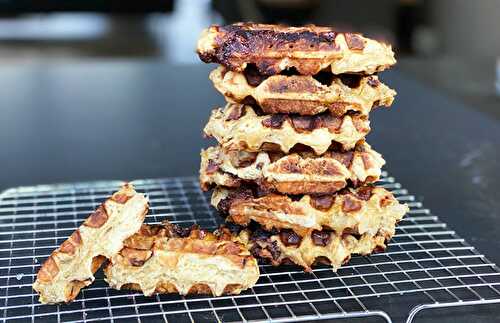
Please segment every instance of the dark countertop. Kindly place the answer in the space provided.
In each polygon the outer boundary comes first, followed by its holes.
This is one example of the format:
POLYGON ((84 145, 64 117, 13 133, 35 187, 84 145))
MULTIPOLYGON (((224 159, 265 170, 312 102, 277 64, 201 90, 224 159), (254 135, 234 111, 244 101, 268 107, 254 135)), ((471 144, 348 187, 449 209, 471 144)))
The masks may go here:
MULTIPOLYGON (((2 113, 0 120, 0 189, 23 185, 104 179, 127 179, 194 175, 198 173, 200 148, 210 143, 200 135, 212 107, 223 103, 223 99, 213 88, 208 78, 209 66, 170 66, 162 62, 118 62, 52 63, 17 66, 3 66, 0 76, 0 106, 2 113)), ((372 115, 372 132, 367 139, 387 160, 387 170, 425 205, 494 262, 500 263, 500 241, 497 237, 500 224, 500 193, 496 186, 500 178, 500 124, 497 119, 469 108, 406 76, 396 69, 380 74, 383 80, 398 91, 396 102, 391 110, 377 110, 372 115)))

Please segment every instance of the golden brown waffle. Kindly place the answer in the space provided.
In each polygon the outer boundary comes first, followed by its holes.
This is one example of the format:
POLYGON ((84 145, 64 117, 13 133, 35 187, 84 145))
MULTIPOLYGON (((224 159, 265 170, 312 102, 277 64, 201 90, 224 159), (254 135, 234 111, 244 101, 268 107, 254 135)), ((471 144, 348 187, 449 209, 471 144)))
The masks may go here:
POLYGON ((206 191, 215 185, 229 187, 239 187, 249 181, 255 182, 262 190, 275 191, 285 194, 331 194, 343 188, 350 182, 356 185, 374 182, 378 180, 381 173, 381 169, 385 162, 381 155, 375 151, 366 143, 360 141, 354 150, 343 152, 328 151, 321 156, 317 156, 311 152, 299 152, 286 155, 282 153, 234 151, 228 151, 219 146, 211 147, 201 152, 200 182, 202 189, 206 191))
POLYGON ((105 269, 106 279, 110 286, 117 289, 127 288, 141 291, 148 296, 154 293, 205 294, 212 294, 216 296, 223 294, 238 294, 243 290, 250 288, 255 284, 259 276, 259 269, 256 261, 245 247, 232 236, 218 236, 195 227, 190 229, 164 222, 163 225, 143 225, 140 231, 125 241, 125 246, 120 252, 113 256, 105 269))
POLYGON ((197 51, 201 60, 207 63, 216 63, 221 64, 234 71, 242 72, 250 64, 254 64, 260 73, 266 75, 274 75, 293 67, 302 75, 313 75, 324 69, 330 69, 334 74, 349 73, 358 73, 371 74, 386 69, 395 63, 394 54, 390 46, 354 33, 340 33, 330 28, 317 26, 293 27, 247 23, 238 23, 225 26, 214 25, 203 31, 198 42, 197 51))
POLYGON ((292 198, 286 195, 276 194, 268 194, 258 197, 259 192, 246 187, 235 189, 229 189, 218 187, 214 190, 211 202, 223 215, 227 215, 229 221, 245 226, 249 224, 252 220, 260 224, 265 230, 282 229, 291 229, 300 235, 306 234, 308 230, 314 229, 316 230, 329 229, 339 233, 367 234, 374 236, 378 234, 388 238, 394 234, 396 224, 408 210, 408 205, 400 204, 390 192, 381 187, 364 186, 356 189, 347 188, 335 194, 325 195, 305 195, 292 198))
POLYGON ((334 271, 342 265, 348 262, 353 254, 367 255, 375 252, 379 252, 385 250, 387 237, 378 234, 374 236, 367 234, 360 235, 346 234, 338 234, 330 230, 308 230, 302 237, 291 230, 286 229, 272 232, 265 231, 260 228, 243 229, 230 226, 220 228, 219 231, 229 236, 237 233, 240 240, 247 245, 251 252, 256 258, 265 260, 275 266, 289 263, 293 263, 303 267, 305 271, 310 271, 312 266, 317 263, 329 263, 334 271))
POLYGON ((370 130, 369 122, 366 116, 358 115, 345 115, 339 118, 330 113, 325 113, 314 116, 303 116, 278 114, 270 115, 258 115, 252 106, 235 104, 229 104, 223 109, 214 109, 208 122, 204 129, 205 135, 215 137, 220 144, 226 149, 233 150, 245 150, 255 152, 262 150, 278 150, 287 153, 296 145, 300 144, 310 147, 319 155, 325 153, 334 142, 340 144, 344 150, 351 150, 358 141, 364 138, 370 130))
POLYGON ((373 107, 382 106, 391 106, 396 92, 380 82, 377 76, 368 76, 364 77, 354 76, 335 77, 323 84, 316 80, 313 76, 295 75, 290 76, 280 75, 271 76, 260 82, 250 85, 244 73, 228 71, 225 67, 219 67, 210 73, 210 78, 218 91, 223 94, 228 102, 235 103, 245 103, 250 96, 255 100, 265 113, 295 113, 303 115, 314 115, 328 110, 338 116, 342 116, 349 111, 355 111, 367 115, 373 107))
POLYGON ((40 294, 40 303, 52 303, 69 302, 75 299, 81 288, 88 286, 94 281, 94 274, 104 261, 118 252, 123 246, 123 241, 135 233, 140 227, 143 222, 148 209, 148 200, 144 195, 136 192, 131 184, 126 184, 119 191, 115 193, 107 200, 93 213, 84 222, 59 248, 54 251, 42 265, 37 275, 37 279, 33 285, 34 290, 40 294))

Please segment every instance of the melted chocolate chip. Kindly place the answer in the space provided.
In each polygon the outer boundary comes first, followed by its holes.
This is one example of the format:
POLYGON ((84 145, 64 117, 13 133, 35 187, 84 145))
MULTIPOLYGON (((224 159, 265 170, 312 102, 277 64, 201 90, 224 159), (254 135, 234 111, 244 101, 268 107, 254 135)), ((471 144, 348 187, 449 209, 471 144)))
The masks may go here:
POLYGON ((219 164, 213 160, 209 159, 211 160, 208 160, 208 164, 206 168, 206 173, 208 174, 212 174, 216 172, 219 168, 219 164))
POLYGON ((354 155, 352 151, 347 151, 349 152, 341 152, 343 153, 335 152, 331 152, 331 154, 332 158, 333 158, 341 163, 346 167, 348 168, 351 166, 353 158, 354 155))
POLYGON ((355 34, 345 33, 344 35, 348 48, 352 50, 363 50, 365 45, 363 39, 359 36, 355 34))
POLYGON ((274 143, 265 142, 261 145, 260 150, 266 151, 277 152, 281 152, 281 148, 279 144, 274 143))
POLYGON ((257 157, 257 153, 255 152, 237 151, 233 151, 229 153, 230 155, 231 164, 235 167, 247 167, 254 163, 257 157))
POLYGON ((257 65, 250 63, 252 64, 247 64, 247 66, 245 69, 244 74, 248 84, 255 87, 262 83, 265 80, 270 76, 268 76, 260 74, 256 66, 257 65))
POLYGON ((313 242, 316 246, 323 246, 323 247, 329 244, 331 239, 331 232, 327 231, 323 231, 313 230, 313 232, 311 234, 311 238, 313 242))
POLYGON ((356 196, 360 199, 366 201, 367 201, 371 198, 372 194, 373 186, 363 186, 365 187, 358 188, 356 191, 356 196))
POLYGON ((242 199, 248 199, 253 197, 253 193, 251 189, 247 188, 239 188, 235 190, 230 192, 228 196, 220 201, 217 206, 218 211, 223 215, 227 215, 232 204, 235 200, 242 199))
POLYGON ((340 118, 328 113, 329 114, 323 114, 318 116, 317 127, 323 127, 327 128, 331 131, 338 131, 340 128, 342 124, 342 118, 340 118))
POLYGON ((374 78, 370 76, 369 78, 368 76, 367 84, 370 85, 370 86, 375 88, 376 87, 380 84, 380 81, 379 80, 374 78))
POLYGON ((176 236, 184 238, 189 236, 191 232, 191 228, 187 227, 182 227, 178 225, 174 224, 171 226, 173 232, 176 236))
POLYGON ((273 260, 275 260, 279 259, 280 255, 281 255, 281 251, 276 241, 272 241, 268 249, 272 256, 273 260))
POLYGON ((345 195, 342 206, 342 210, 345 212, 352 212, 359 211, 362 207, 362 206, 361 202, 350 195, 345 195))
POLYGON ((318 122, 317 123, 317 118, 314 116, 292 116, 291 119, 292 125, 295 130, 299 132, 310 131, 314 130, 315 129, 318 122))
POLYGON ((357 88, 360 86, 361 82, 361 75, 351 74, 342 74, 339 76, 342 83, 347 86, 351 88, 357 88))
POLYGON ((301 237, 296 234, 293 230, 288 229, 284 229, 279 232, 280 239, 285 246, 299 246, 301 242, 301 237))
POLYGON ((301 170, 297 163, 291 160, 287 161, 286 160, 281 163, 282 169, 285 173, 301 173, 301 170))
POLYGON ((275 261, 279 259, 281 255, 281 251, 276 241, 271 241, 273 242, 258 243, 254 244, 249 250, 252 255, 258 258, 274 260, 275 261))
POLYGON ((259 228, 252 232, 250 239, 252 241, 265 241, 269 239, 271 235, 271 233, 260 228, 259 228))
POLYGON ((231 109, 228 116, 227 115, 226 121, 237 120, 241 118, 245 113, 244 105, 242 104, 235 104, 231 106, 231 109))
POLYGON ((334 197, 331 195, 322 195, 318 196, 311 196, 310 202, 311 206, 319 210, 327 211, 331 208, 334 202, 334 197))
POLYGON ((274 114, 269 117, 263 120, 262 123, 263 126, 270 128, 278 129, 282 127, 287 117, 285 114, 274 114))

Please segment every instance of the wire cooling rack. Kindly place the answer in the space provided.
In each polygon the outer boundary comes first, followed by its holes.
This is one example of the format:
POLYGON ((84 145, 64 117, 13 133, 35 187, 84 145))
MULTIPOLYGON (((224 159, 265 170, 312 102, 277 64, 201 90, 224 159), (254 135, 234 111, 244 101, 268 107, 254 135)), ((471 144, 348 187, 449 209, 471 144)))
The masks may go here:
MULTIPOLYGON (((33 322, 74 321, 150 322, 154 321, 187 322, 279 321, 332 319, 341 318, 384 319, 389 322, 399 315, 410 322, 425 309, 495 303, 500 303, 500 270, 420 204, 391 177, 384 173, 380 184, 393 192, 400 201, 408 203, 411 210, 398 226, 396 235, 385 252, 366 257, 357 256, 335 273, 327 266, 319 266, 310 273, 304 273, 298 267, 261 265, 261 276, 256 286, 235 296, 210 297, 200 296, 158 295, 147 297, 135 292, 113 290, 107 287, 100 271, 94 284, 83 290, 73 303, 62 305, 41 305, 31 287, 40 265, 55 248, 61 244, 93 209, 122 184, 116 181, 24 187, 7 190, 0 195, 0 320, 33 322)), ((156 223, 165 219, 186 225, 197 223, 206 228, 215 228, 221 220, 208 204, 208 196, 200 191, 196 178, 169 178, 135 181, 136 188, 149 196, 151 208, 146 223, 156 223)))

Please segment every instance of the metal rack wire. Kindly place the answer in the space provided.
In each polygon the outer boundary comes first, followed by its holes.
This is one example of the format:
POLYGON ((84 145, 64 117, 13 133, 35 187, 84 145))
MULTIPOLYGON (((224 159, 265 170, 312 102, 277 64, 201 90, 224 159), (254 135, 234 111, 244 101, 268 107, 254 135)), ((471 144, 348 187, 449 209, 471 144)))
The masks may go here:
MULTIPOLYGON (((135 292, 113 290, 107 287, 99 272, 93 285, 85 289, 73 303, 64 305, 41 305, 31 286, 40 265, 53 250, 62 243, 90 212, 119 186, 120 182, 114 181, 14 188, 0 194, 0 321, 93 321, 100 320, 141 322, 145 321, 194 322, 270 321, 286 322, 299 319, 306 320, 364 317, 381 318, 388 322, 399 314, 410 322, 423 310, 437 308, 495 303, 500 303, 500 270, 420 204, 391 177, 385 173, 379 184, 392 191, 399 200, 408 203, 411 210, 399 225, 396 235, 385 252, 366 257, 357 256, 335 273, 327 266, 319 266, 310 273, 305 273, 295 266, 274 267, 261 264, 261 277, 255 287, 239 295, 223 297, 163 295, 147 297, 135 292)), ((206 228, 216 228, 220 220, 207 202, 207 196, 200 191, 196 178, 168 178, 134 181, 135 186, 149 196, 151 207, 146 223, 154 223, 167 219, 173 222, 189 225, 195 222, 206 228)))

